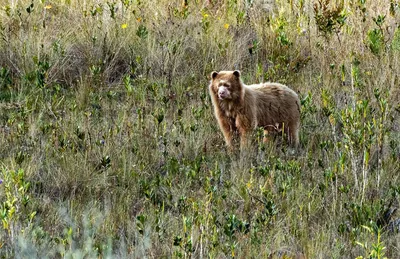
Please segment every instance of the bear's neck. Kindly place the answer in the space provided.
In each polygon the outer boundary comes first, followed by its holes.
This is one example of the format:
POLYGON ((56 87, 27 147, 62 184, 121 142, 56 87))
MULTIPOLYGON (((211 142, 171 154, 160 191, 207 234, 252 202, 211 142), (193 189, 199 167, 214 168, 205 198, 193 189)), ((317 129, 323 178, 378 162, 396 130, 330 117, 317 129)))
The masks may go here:
POLYGON ((221 111, 223 112, 226 117, 230 118, 234 118, 239 114, 240 114, 243 108, 243 102, 241 98, 234 100, 221 100, 219 103, 221 111))

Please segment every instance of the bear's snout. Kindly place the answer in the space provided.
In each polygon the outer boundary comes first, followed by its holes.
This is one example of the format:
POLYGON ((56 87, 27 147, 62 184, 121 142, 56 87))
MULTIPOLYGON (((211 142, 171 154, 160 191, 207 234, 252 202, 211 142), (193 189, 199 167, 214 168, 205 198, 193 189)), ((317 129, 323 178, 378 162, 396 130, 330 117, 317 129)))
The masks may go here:
POLYGON ((228 90, 224 87, 220 87, 218 91, 218 95, 219 99, 224 99, 229 98, 230 94, 228 90))

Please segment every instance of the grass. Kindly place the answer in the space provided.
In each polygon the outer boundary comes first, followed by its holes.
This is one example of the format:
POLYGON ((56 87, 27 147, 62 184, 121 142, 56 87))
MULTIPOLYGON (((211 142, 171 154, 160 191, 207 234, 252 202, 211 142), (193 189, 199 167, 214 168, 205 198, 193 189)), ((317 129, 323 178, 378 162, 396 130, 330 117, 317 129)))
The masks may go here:
POLYGON ((75 258, 204 258, 302 258, 395 258, 399 256, 398 212, 400 189, 400 85, 400 31, 396 22, 400 15, 399 3, 395 1, 278 1, 263 5, 262 1, 106 1, 20 1, 5 1, 0 10, 0 184, 0 249, 0 257, 75 258), (213 113, 207 87, 211 71, 241 69, 245 83, 272 81, 286 84, 298 92, 302 102, 302 121, 299 150, 294 156, 279 137, 269 143, 262 143, 259 132, 255 132, 253 149, 245 153, 228 154, 213 113))

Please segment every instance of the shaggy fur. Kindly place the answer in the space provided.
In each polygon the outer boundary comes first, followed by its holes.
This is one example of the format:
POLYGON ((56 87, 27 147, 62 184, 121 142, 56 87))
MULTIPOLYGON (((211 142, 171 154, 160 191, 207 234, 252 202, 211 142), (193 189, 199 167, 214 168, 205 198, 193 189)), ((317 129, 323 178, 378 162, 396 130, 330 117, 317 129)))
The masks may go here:
POLYGON ((267 132, 279 132, 283 130, 288 135, 289 143, 297 146, 299 142, 300 112, 300 102, 296 93, 285 85, 274 83, 267 83, 251 85, 246 85, 241 81, 240 72, 236 71, 231 71, 211 72, 212 79, 209 86, 209 90, 214 108, 216 118, 223 133, 227 146, 232 149, 232 139, 235 132, 239 133, 241 140, 240 144, 243 148, 247 143, 247 139, 250 132, 258 127, 262 127, 267 132))

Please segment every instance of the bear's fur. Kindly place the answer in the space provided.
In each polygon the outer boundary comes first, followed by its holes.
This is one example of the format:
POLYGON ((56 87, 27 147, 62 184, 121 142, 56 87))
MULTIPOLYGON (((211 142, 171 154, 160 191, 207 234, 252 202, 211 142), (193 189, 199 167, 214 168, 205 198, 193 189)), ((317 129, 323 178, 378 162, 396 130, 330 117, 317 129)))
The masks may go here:
POLYGON ((284 85, 276 83, 266 83, 250 85, 246 85, 241 81, 240 72, 236 71, 228 71, 212 72, 209 88, 216 118, 223 133, 227 146, 231 149, 233 148, 232 139, 236 131, 240 136, 240 144, 241 148, 247 145, 248 136, 251 131, 259 127, 263 127, 265 132, 278 132, 283 130, 288 136, 289 141, 292 145, 297 146, 299 142, 300 112, 300 101, 297 94, 292 90, 284 85))

